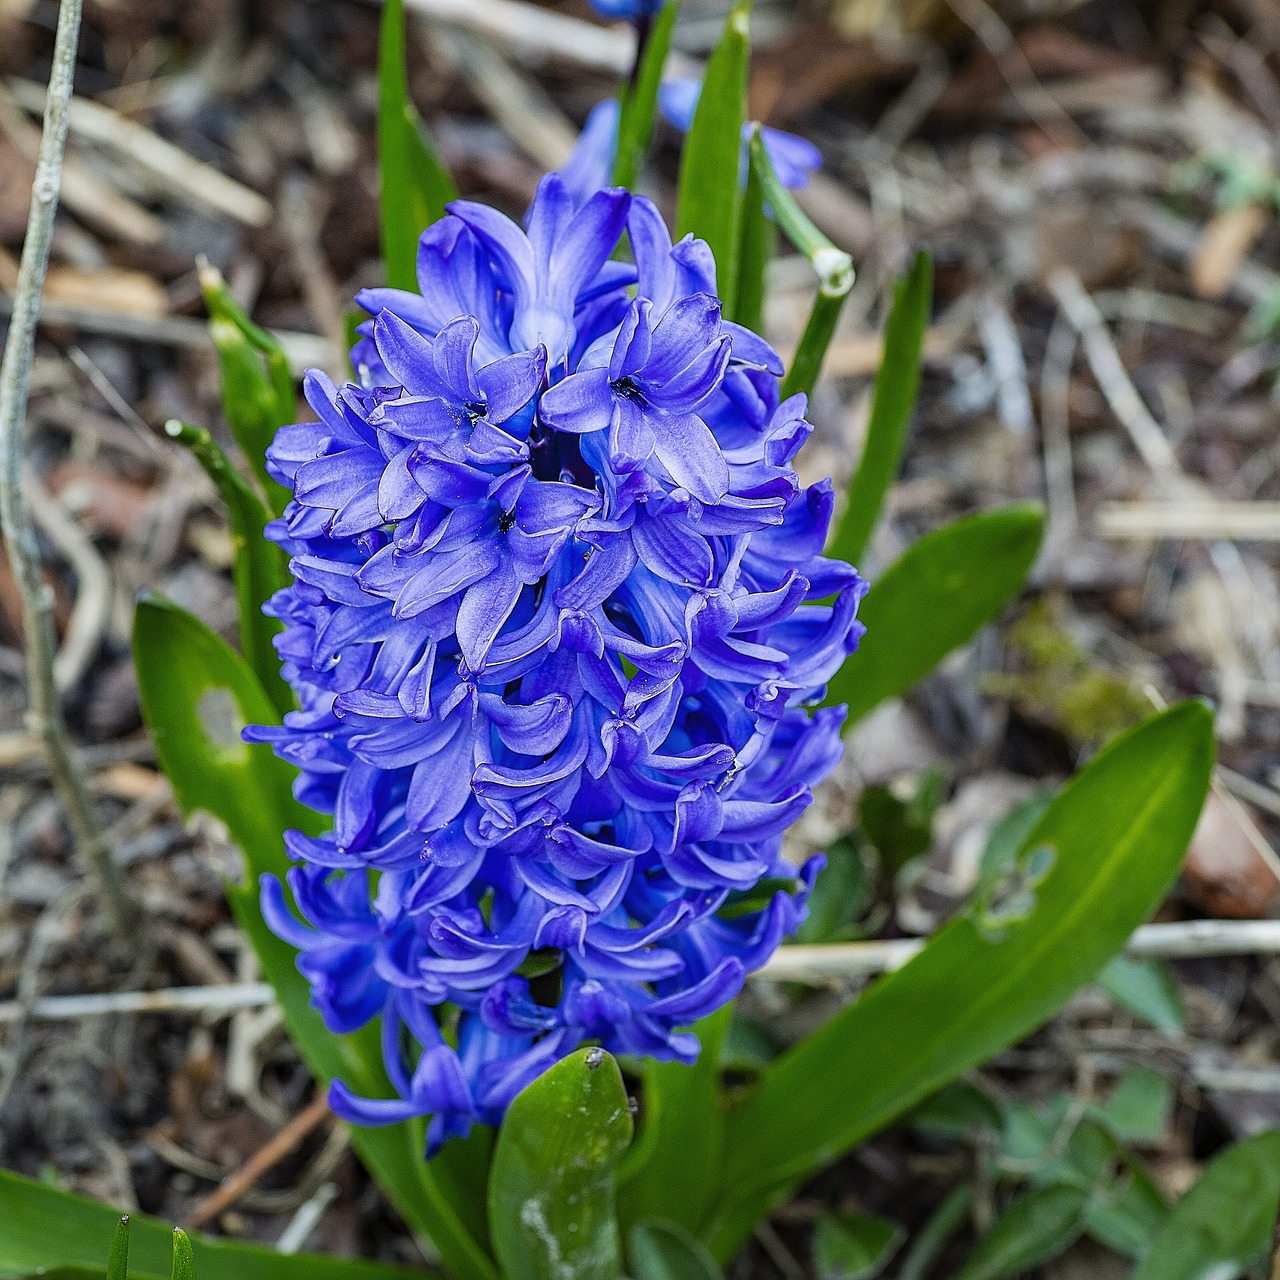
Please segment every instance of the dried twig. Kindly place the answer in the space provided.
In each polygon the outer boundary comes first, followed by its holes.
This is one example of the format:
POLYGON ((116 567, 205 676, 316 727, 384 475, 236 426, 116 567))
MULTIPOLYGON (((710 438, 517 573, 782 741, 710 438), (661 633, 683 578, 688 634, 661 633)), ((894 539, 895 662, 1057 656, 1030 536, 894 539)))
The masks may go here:
POLYGON ((62 644, 54 663, 54 680, 60 693, 74 687, 85 673, 96 652, 109 623, 111 600, 111 580, 107 565, 61 501, 46 491, 29 471, 23 479, 27 501, 38 527, 72 567, 78 584, 75 602, 62 644))
POLYGON ((474 30, 526 53, 573 62, 586 67, 620 76, 628 74, 634 60, 635 38, 631 28, 620 25, 608 28, 515 0, 407 0, 408 8, 430 19, 474 30))
MULTIPOLYGON (((251 226, 265 226, 272 218, 272 206, 263 196, 192 156, 148 129, 100 104, 81 98, 72 98, 68 125, 77 138, 113 150, 139 168, 151 183, 176 200, 196 209, 226 216, 251 226)), ((32 82, 12 78, 7 85, 22 108, 37 114, 45 108, 46 89, 32 82)))
POLYGON ((132 991, 44 997, 35 1000, 27 1006, 18 1001, 0 1002, 0 1025, 13 1022, 24 1016, 41 1021, 63 1021, 120 1014, 191 1012, 206 1014, 223 1014, 269 1006, 275 1001, 273 989, 266 982, 243 982, 148 991, 132 991))
POLYGON ((123 937, 128 937, 138 917, 102 833, 84 775, 73 754, 54 676, 55 648, 51 593, 44 581, 35 529, 23 490, 23 435, 37 320, 57 208, 80 21, 82 0, 61 0, 43 134, 17 288, 0 377, 0 523, 22 601, 28 681, 27 725, 41 740, 68 819, 77 853, 96 873, 114 929, 123 937))
MULTIPOLYGON (((15 1001, 0 1004, 0 1025, 15 1020, 20 1014, 36 1020, 67 1020, 115 1014, 186 1012, 220 1014, 270 1006, 276 998, 269 984, 260 982, 231 983, 140 992, 122 992, 40 998, 24 1008, 15 1001)), ((1202 920, 1141 926, 1130 939, 1126 949, 1130 957, 1197 958, 1216 956, 1280 954, 1280 921, 1202 920)), ((923 948, 927 939, 910 938, 859 943, 785 946, 754 976, 765 980, 825 982, 838 979, 863 978, 900 968, 923 948)))
POLYGON ((456 70, 498 123, 527 155, 548 171, 560 169, 572 154, 578 136, 577 130, 541 86, 524 76, 502 56, 492 42, 483 36, 461 29, 441 28, 430 29, 427 34, 432 49, 456 70))
POLYGON ((1099 537, 1113 539, 1216 539, 1275 542, 1280 540, 1280 501, 1234 501, 1206 499, 1202 500, 1113 502, 1100 505, 1096 515, 1096 531, 1099 537))
POLYGON ((188 1226, 197 1229, 204 1226, 233 1204, 259 1181, 269 1170, 294 1151, 307 1136, 331 1114, 325 1094, 321 1091, 312 1102, 237 1170, 226 1178, 215 1191, 195 1205, 188 1218, 188 1226))
MULTIPOLYGON (((212 348, 207 322, 184 316, 149 317, 122 312, 50 302, 44 302, 37 320, 42 325, 71 327, 85 332, 172 347, 199 349, 212 348)), ((280 341, 293 371, 298 374, 310 367, 330 368, 340 358, 332 343, 316 335, 292 331, 281 331, 274 334, 280 341)), ((16 304, 0 291, 0 317, 11 314, 16 304)))
MULTIPOLYGON (((1125 952, 1133 958, 1182 958, 1258 954, 1280 954, 1280 921, 1237 921, 1207 920, 1141 926, 1131 937, 1125 952)), ((913 958, 925 946, 925 939, 898 939, 889 941, 808 946, 788 946, 781 948, 757 975, 770 980, 825 983, 835 980, 864 978, 897 969, 913 958)))

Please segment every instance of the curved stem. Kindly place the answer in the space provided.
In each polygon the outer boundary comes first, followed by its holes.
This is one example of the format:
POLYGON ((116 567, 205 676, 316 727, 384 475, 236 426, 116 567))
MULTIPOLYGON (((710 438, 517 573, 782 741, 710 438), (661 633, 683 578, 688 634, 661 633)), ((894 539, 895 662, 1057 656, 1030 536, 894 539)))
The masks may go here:
POLYGON ((41 742, 79 854, 97 876, 112 926, 126 937, 137 913, 127 896, 120 871, 110 856, 82 771, 74 757, 54 678, 55 644, 51 592, 44 580, 35 529, 22 487, 24 427, 37 320, 58 203, 83 0, 61 0, 42 138, 12 315, 0 375, 0 524, 22 601, 29 694, 27 725, 41 742))

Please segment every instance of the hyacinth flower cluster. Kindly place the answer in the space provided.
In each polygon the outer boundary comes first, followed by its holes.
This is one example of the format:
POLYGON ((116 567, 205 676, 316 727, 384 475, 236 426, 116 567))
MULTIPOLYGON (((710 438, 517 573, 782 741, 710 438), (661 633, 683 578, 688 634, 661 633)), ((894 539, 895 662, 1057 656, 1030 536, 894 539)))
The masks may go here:
POLYGON ((326 836, 288 835, 294 914, 278 881, 263 883, 266 918, 291 944, 329 1028, 346 1033, 381 1015, 386 1066, 398 1099, 361 1099, 336 1082, 330 1100, 341 1117, 369 1125, 429 1114, 429 1148, 479 1122, 496 1124, 519 1089, 584 1042, 620 1053, 691 1062, 700 1046, 688 1027, 726 1003, 801 920, 820 858, 797 871, 781 859, 782 835, 838 760, 843 708, 811 709, 857 642, 862 581, 851 567, 822 556, 834 496, 828 482, 802 489, 790 461, 810 433, 803 396, 779 401, 780 360, 760 337, 723 319, 707 245, 672 239, 654 204, 616 188, 580 202, 556 174, 545 178, 522 228, 487 206, 460 201, 420 239, 419 294, 375 288, 358 299, 371 316, 352 357, 359 379, 342 387, 313 372, 305 387, 318 421, 283 428, 268 455, 271 472, 294 496, 270 535, 289 551, 294 582, 268 606, 285 626, 277 645, 301 707, 280 726, 245 731, 300 768, 299 799, 334 818, 326 836), (614 256, 625 232, 634 263, 614 256))

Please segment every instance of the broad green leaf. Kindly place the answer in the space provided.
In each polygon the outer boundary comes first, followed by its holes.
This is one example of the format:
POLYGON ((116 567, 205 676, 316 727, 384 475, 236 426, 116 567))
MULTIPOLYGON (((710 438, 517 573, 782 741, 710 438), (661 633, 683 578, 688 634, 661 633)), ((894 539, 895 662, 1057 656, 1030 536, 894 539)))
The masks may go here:
POLYGON ((262 613, 263 606, 288 580, 287 561, 282 549, 266 539, 264 531, 270 516, 262 500, 227 458, 208 431, 172 419, 166 423, 166 433, 190 450, 218 490, 228 512, 234 555, 233 571, 237 594, 242 652, 281 715, 295 708, 294 696, 280 674, 280 659, 272 642, 281 629, 279 621, 262 613))
POLYGON ((506 1280, 618 1280, 622 1263, 615 1200, 615 1171, 632 1138, 633 1125, 622 1077, 615 1059, 599 1048, 581 1049, 555 1065, 516 1096, 500 1129, 490 1176, 488 1198, 490 1233, 506 1280))
POLYGON ((1099 984, 1115 1003, 1167 1035, 1181 1037, 1186 1033, 1185 1012, 1179 987, 1167 964, 1159 959, 1137 959, 1118 955, 1099 976, 1099 984))
POLYGON ((628 1235, 627 1256, 632 1280, 721 1280, 720 1269, 703 1243, 678 1224, 658 1219, 638 1222, 628 1235))
POLYGON ((987 892, 1002 876, 1010 864, 1014 862, 1028 835, 1042 816, 1052 799, 1052 792, 1046 789, 1016 804, 992 829, 979 864, 979 879, 975 895, 980 896, 987 892))
POLYGON ((741 150, 746 111, 747 78, 750 53, 749 18, 753 0, 738 0, 729 14, 722 38, 709 60, 694 118, 684 146, 680 168, 677 223, 679 236, 691 234, 707 242, 717 263, 719 287, 725 316, 736 315, 736 271, 742 227, 741 150))
MULTIPOLYGON (((0 1171, 0 1276, 25 1275, 43 1268, 76 1268, 105 1280, 104 1260, 115 1256, 112 1237, 119 1223, 119 1212, 98 1202, 0 1171)), ((416 1273, 386 1265, 305 1254, 283 1255, 262 1247, 196 1235, 190 1240, 199 1280, 407 1280, 416 1273)), ((133 1280, 162 1280, 171 1276, 175 1232, 165 1223, 136 1213, 129 1218, 129 1273, 133 1280)))
POLYGON ((932 260, 928 254, 920 251, 907 275, 895 287, 893 304, 885 327, 883 355, 875 382, 872 405, 862 457, 849 489, 845 509, 828 553, 834 557, 857 565, 876 527, 886 495, 900 467, 920 380, 922 347, 932 301, 932 260))
POLYGON ((231 293, 219 271, 202 260, 198 276, 209 316, 209 333, 218 356, 223 413, 273 514, 282 514, 291 494, 266 471, 266 452, 280 427, 298 420, 296 390, 288 359, 278 339, 254 323, 231 293))
POLYGON ((201 807, 221 819, 246 856, 251 882, 266 871, 282 876, 291 865, 283 846, 283 831, 294 826, 315 834, 323 829, 323 818, 300 805, 291 794, 295 769, 276 758, 268 745, 243 743, 240 732, 249 724, 279 724, 279 714, 244 660, 198 619, 161 597, 148 593, 140 600, 135 614, 133 642, 143 713, 152 735, 159 760, 186 815, 201 807))
POLYGON ((1078 1189, 1065 1186, 1053 1186, 1034 1191, 1016 1200, 977 1245, 957 1280, 998 1280, 1023 1275, 1032 1268, 1058 1255, 1082 1234, 1088 1194, 1078 1189))
POLYGON ((378 75, 378 145, 383 249, 388 286, 417 292, 417 247, 422 231, 444 216, 445 206, 457 196, 456 188, 408 92, 404 0, 386 0, 381 23, 378 75))
POLYGON ((776 252, 777 240, 776 224, 767 216, 762 187, 756 170, 753 166, 749 169, 747 186, 743 196, 743 223, 737 271, 736 312, 732 318, 739 324, 757 333, 763 333, 767 266, 776 252))
POLYGON ((819 289, 803 334, 782 387, 783 398, 799 393, 812 394, 838 320, 855 280, 852 258, 829 240, 805 214, 790 191, 783 185, 774 169, 758 125, 752 129, 749 145, 750 169, 760 188, 763 203, 782 230, 800 252, 806 256, 819 278, 819 289))
MULTIPOLYGON (((134 649, 143 711, 160 761, 186 814, 203 808, 222 820, 245 856, 247 875, 243 886, 228 886, 228 900, 278 998, 290 1034, 310 1069, 324 1086, 340 1076, 359 1094, 390 1096, 375 1025, 351 1036, 334 1036, 311 1005, 309 988, 295 966, 296 952, 267 928, 260 912, 258 882, 263 873, 283 878, 290 864, 283 845, 283 831, 294 827, 315 834, 324 828, 325 819, 298 803, 291 794, 295 771, 263 745, 244 744, 239 737, 244 725, 279 723, 279 717, 247 663, 199 620, 156 595, 141 600, 134 619, 134 649)), ((464 1189, 475 1180, 465 1177, 466 1148, 455 1143, 428 1166, 423 1159, 421 1126, 405 1123, 390 1128, 353 1128, 352 1141, 360 1157, 409 1223, 430 1236, 455 1275, 465 1280, 494 1280, 495 1270, 485 1251, 482 1207, 464 1189)))
POLYGON ((948 653, 967 642, 1017 595, 1037 555, 1044 529, 1044 511, 1035 504, 1019 504, 960 520, 920 539, 874 583, 858 610, 867 632, 830 684, 825 704, 847 703, 851 725, 885 699, 903 693, 934 668, 948 653))
POLYGON ((1149 1068, 1136 1066, 1126 1071, 1106 1102, 1094 1110, 1095 1117, 1121 1142, 1156 1144, 1163 1139, 1168 1129, 1174 1100, 1174 1086, 1166 1076, 1149 1068))
POLYGON ((1131 1280, 1237 1280, 1251 1263, 1267 1253, 1280 1204, 1280 1131, 1271 1131, 1243 1141, 1213 1160, 1193 1187, 1177 1203, 1155 1235, 1150 1248, 1131 1280))
POLYGON ((734 1013, 731 1002, 695 1026, 702 1048, 695 1064, 646 1060, 644 1067, 644 1109, 639 1146, 644 1148, 645 1160, 636 1170, 624 1167, 621 1183, 620 1216, 624 1233, 642 1219, 663 1219, 696 1231, 710 1206, 715 1187, 705 1171, 716 1167, 720 1159, 724 1119, 720 1103, 719 1062, 724 1040, 734 1013))
POLYGON ((107 1280, 128 1280, 128 1267, 130 1219, 127 1214, 120 1218, 114 1233, 107 1266, 107 1280))
POLYGON ((807 915, 794 937, 799 944, 813 944, 840 941, 856 933, 856 923, 871 902, 874 892, 874 883, 861 853, 862 841, 856 838, 841 839, 827 849, 827 864, 819 874, 809 898, 807 915))
POLYGON ((881 1273, 901 1243, 905 1233, 897 1223, 877 1215, 824 1213, 818 1219, 813 1238, 813 1261, 819 1280, 870 1280, 881 1273))
POLYGON ((615 186, 634 189, 647 159, 656 118, 659 91, 679 8, 679 0, 668 0, 649 30, 642 58, 634 80, 621 91, 618 135, 612 179, 615 186))
POLYGON ((909 1120, 912 1128, 935 1136, 957 1139, 964 1138, 985 1129, 993 1133, 1001 1132, 1004 1118, 1001 1109, 989 1095, 972 1083, 963 1080, 951 1083, 929 1098, 911 1113, 909 1120))
POLYGON ((1090 1202, 1085 1217, 1085 1227, 1087 1234, 1120 1254, 1136 1259, 1145 1256, 1157 1231, 1169 1211, 1160 1191, 1150 1176, 1134 1157, 1125 1156, 1125 1167, 1118 1180, 1090 1202))
POLYGON ((873 1134, 921 1100, 1043 1024, 1079 987, 1092 980, 1157 904, 1176 873, 1203 804, 1213 760, 1212 716, 1203 705, 1190 701, 1153 718, 1104 748, 1056 797, 1025 842, 1023 862, 1052 860, 1025 915, 993 933, 975 911, 950 921, 905 967, 877 981, 862 997, 768 1068, 743 1106, 729 1115, 720 1181, 722 1206, 704 1233, 718 1257, 728 1257, 755 1221, 786 1189, 873 1134), (867 1053, 867 1045, 892 1046, 892 1052, 867 1053), (831 1082, 857 1082, 857 1087, 831 1087, 831 1082))

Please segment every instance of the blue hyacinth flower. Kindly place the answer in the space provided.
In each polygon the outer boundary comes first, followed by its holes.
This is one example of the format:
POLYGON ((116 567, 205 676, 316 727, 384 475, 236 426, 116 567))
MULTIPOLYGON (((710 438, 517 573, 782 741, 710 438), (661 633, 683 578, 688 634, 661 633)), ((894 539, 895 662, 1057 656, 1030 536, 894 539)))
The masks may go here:
POLYGON ((699 1051, 692 1025, 725 1004, 803 918, 820 857, 794 869, 782 856, 782 837, 839 759, 842 708, 814 709, 862 633, 855 613, 865 585, 850 566, 822 557, 833 502, 830 484, 801 487, 791 461, 809 433, 803 397, 780 400, 781 361, 761 338, 722 319, 710 250, 691 237, 674 244, 655 206, 624 191, 598 188, 583 200, 555 174, 544 180, 522 228, 494 210, 461 200, 420 238, 418 294, 378 288, 359 295, 368 314, 352 356, 358 378, 342 387, 314 372, 304 386, 317 420, 282 428, 268 454, 269 470, 293 495, 269 535, 289 552, 293 580, 268 606, 284 626, 276 645, 300 706, 279 726, 246 730, 299 768, 298 799, 331 817, 325 835, 288 832, 289 882, 263 881, 263 915, 291 946, 328 1027, 346 1033, 379 1018, 393 1099, 363 1099, 339 1081, 330 1092, 334 1112, 359 1125, 429 1115, 428 1150, 480 1123, 497 1124, 520 1088, 581 1044, 688 1063, 699 1051), (613 258, 625 234, 634 261, 613 258))

